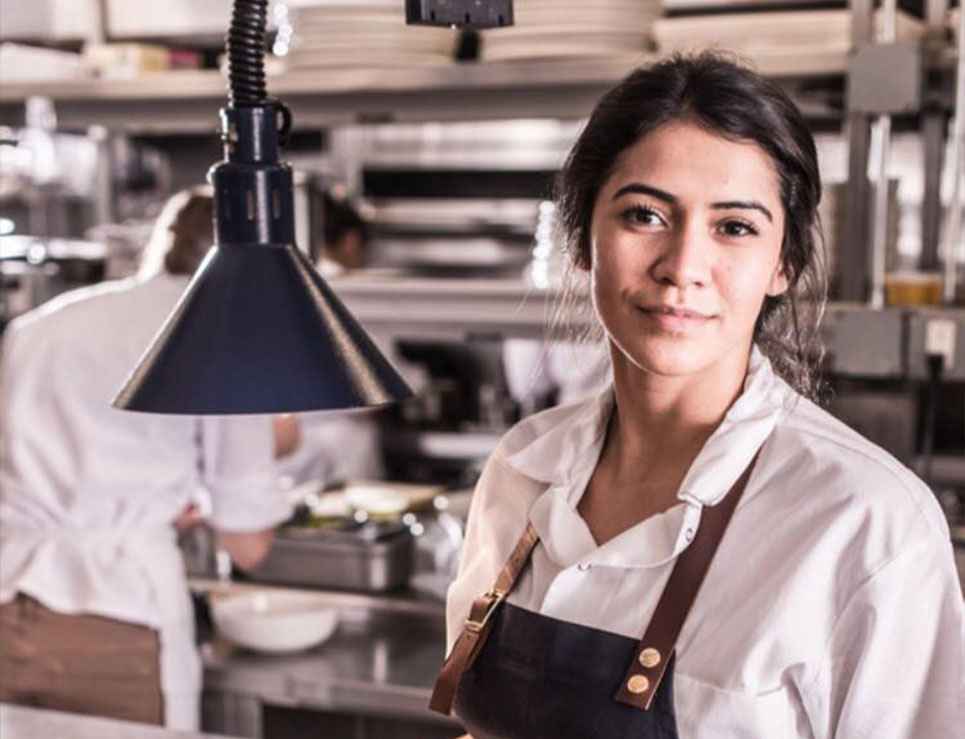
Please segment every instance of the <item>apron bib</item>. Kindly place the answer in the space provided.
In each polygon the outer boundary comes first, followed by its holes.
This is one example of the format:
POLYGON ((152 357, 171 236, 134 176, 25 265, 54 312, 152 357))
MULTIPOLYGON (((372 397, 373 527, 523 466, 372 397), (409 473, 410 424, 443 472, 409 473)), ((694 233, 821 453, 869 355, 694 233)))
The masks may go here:
POLYGON ((694 541, 679 555, 642 640, 555 619, 503 602, 529 560, 539 537, 532 525, 527 526, 493 587, 474 601, 465 625, 440 672, 429 706, 432 711, 449 714, 453 707, 473 739, 678 739, 673 698, 673 671, 677 638, 757 459, 756 455, 725 497, 717 505, 704 508, 694 541))

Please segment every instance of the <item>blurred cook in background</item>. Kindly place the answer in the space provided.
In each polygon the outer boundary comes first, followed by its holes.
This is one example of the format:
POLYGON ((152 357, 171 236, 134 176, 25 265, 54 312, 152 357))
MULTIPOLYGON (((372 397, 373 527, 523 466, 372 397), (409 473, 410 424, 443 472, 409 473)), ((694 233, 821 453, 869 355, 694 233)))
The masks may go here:
POLYGON ((529 415, 551 405, 565 405, 597 394, 610 382, 611 374, 609 359, 601 342, 584 342, 565 340, 542 341, 533 339, 512 338, 504 340, 502 354, 503 366, 509 393, 520 406, 522 416, 529 415))
MULTIPOLYGON (((379 480, 384 474, 380 434, 377 416, 379 410, 360 410, 289 414, 275 418, 276 439, 279 445, 279 472, 289 484, 322 481, 329 484, 355 480, 379 480)), ((368 241, 368 225, 338 187, 323 196, 322 227, 323 240, 318 253, 317 269, 325 279, 337 278, 365 266, 368 241)), ((379 347, 388 355, 389 347, 379 347)))
POLYGON ((253 567, 270 548, 274 527, 290 513, 277 482, 271 417, 185 417, 126 412, 112 408, 111 399, 169 313, 212 242, 212 198, 206 187, 182 191, 167 203, 155 227, 138 276, 67 293, 14 321, 5 335, 0 360, 0 644, 0 700, 192 729, 197 726, 201 670, 195 646, 193 614, 174 523, 190 521, 191 502, 200 487, 210 495, 210 523, 218 534, 219 544, 242 569, 253 567))
POLYGON ((356 209, 342 192, 342 188, 337 186, 322 196, 322 233, 323 237, 317 266, 321 275, 326 279, 365 267, 368 241, 368 225, 356 209))

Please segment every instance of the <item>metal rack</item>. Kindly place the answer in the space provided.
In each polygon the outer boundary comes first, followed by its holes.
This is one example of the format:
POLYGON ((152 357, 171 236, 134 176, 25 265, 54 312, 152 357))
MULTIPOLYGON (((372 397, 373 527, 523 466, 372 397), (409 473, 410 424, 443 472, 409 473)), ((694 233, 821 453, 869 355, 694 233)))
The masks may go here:
MULTIPOLYGON (((284 99, 294 113, 296 128, 310 129, 357 122, 481 120, 536 117, 575 118, 587 116, 598 98, 634 66, 656 59, 655 55, 642 54, 624 59, 472 64, 454 64, 436 68, 346 69, 333 74, 282 74, 269 80, 273 93, 284 99)), ((0 124, 19 125, 25 98, 37 95, 51 98, 55 104, 60 128, 84 130, 94 124, 131 133, 202 133, 216 130, 217 111, 225 99, 225 80, 219 72, 211 70, 161 73, 134 80, 89 80, 48 84, 5 84, 0 90, 0 124)), ((764 74, 793 86, 795 81, 843 75, 848 67, 846 55, 760 56, 749 60, 764 74)), ((830 115, 834 111, 818 106, 815 115, 830 115)))
MULTIPOLYGON (((869 200, 871 183, 867 176, 872 138, 872 125, 878 114, 900 112, 919 117, 924 147, 923 167, 925 182, 923 201, 920 268, 937 270, 940 214, 940 186, 944 148, 946 114, 951 102, 933 73, 949 70, 953 56, 944 37, 949 0, 925 0, 925 35, 920 44, 874 43, 874 0, 849 0, 852 11, 852 44, 856 52, 850 59, 848 69, 848 108, 844 122, 849 154, 846 239, 841 252, 841 299, 868 302, 880 286, 874 285, 875 259, 872 247, 872 211, 869 200), (915 78, 908 78, 909 85, 895 87, 892 78, 910 63, 919 65, 915 78), (862 54, 865 59, 876 57, 873 64, 862 64, 862 54), (895 97, 902 98, 895 109, 895 97)), ((877 219, 887 219, 887 213, 875 213, 877 219)))
MULTIPOLYGON (((336 74, 286 73, 271 78, 271 89, 292 107, 297 128, 310 131, 350 123, 489 120, 513 118, 585 118, 597 98, 634 66, 655 60, 656 54, 642 54, 621 59, 453 64, 433 68, 343 69, 336 74)), ((63 130, 85 130, 94 125, 129 134, 215 133, 217 108, 224 102, 225 80, 217 70, 165 72, 134 80, 89 80, 47 84, 7 84, 0 88, 0 124, 20 125, 25 99, 37 95, 51 98, 56 106, 59 125, 63 130)), ((826 55, 799 53, 756 57, 746 60, 787 89, 810 119, 842 122, 849 149, 848 223, 840 260, 842 277, 841 298, 863 302, 871 298, 872 228, 867 172, 875 105, 860 104, 862 89, 878 86, 859 73, 855 54, 826 55), (840 111, 839 89, 843 81, 848 89, 848 109, 840 111), (815 83, 824 83, 825 94, 814 95, 815 83)), ((903 112, 918 117, 924 148, 925 189, 922 211, 922 269, 937 269, 940 207, 939 190, 947 110, 952 100, 941 89, 941 76, 953 67, 954 55, 944 36, 948 0, 926 0, 925 35, 914 51, 921 60, 918 101, 903 112)), ((851 0, 853 47, 860 51, 872 44, 873 0, 851 0)))

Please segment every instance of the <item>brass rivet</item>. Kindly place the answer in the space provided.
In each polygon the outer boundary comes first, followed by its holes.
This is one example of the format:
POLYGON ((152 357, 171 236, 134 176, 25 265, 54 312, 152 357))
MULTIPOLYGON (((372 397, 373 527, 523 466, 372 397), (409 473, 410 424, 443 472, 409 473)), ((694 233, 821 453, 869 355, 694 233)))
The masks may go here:
POLYGON ((661 660, 661 656, 658 650, 653 648, 647 648, 642 650, 638 658, 641 665, 647 668, 651 668, 657 666, 661 660))
POLYGON ((649 687, 649 681, 644 675, 634 675, 628 680, 627 687, 629 692, 638 695, 644 693, 649 687))

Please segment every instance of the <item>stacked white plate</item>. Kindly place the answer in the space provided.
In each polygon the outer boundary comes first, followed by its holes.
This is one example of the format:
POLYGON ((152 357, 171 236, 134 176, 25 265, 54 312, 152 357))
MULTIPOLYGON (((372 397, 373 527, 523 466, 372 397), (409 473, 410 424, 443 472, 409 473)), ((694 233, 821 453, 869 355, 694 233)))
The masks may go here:
POLYGON ((514 27, 483 31, 482 60, 497 61, 546 58, 633 57, 651 48, 650 26, 660 13, 660 0, 599 0, 589 3, 584 0, 514 0, 514 27))
MULTIPOLYGON (((731 51, 750 56, 776 56, 806 52, 814 55, 847 53, 851 48, 851 33, 852 15, 850 10, 842 8, 806 10, 746 12, 661 18, 654 23, 653 34, 660 52, 685 51, 712 48, 731 51)), ((902 12, 898 13, 897 38, 906 39, 920 38, 923 32, 923 23, 902 12)), ((882 17, 879 13, 876 19, 880 25, 882 17)))
POLYGON ((290 71, 340 67, 390 67, 436 65, 449 63, 456 35, 451 29, 419 26, 405 26, 405 4, 400 0, 293 0, 289 2, 293 34, 286 66, 290 71))

